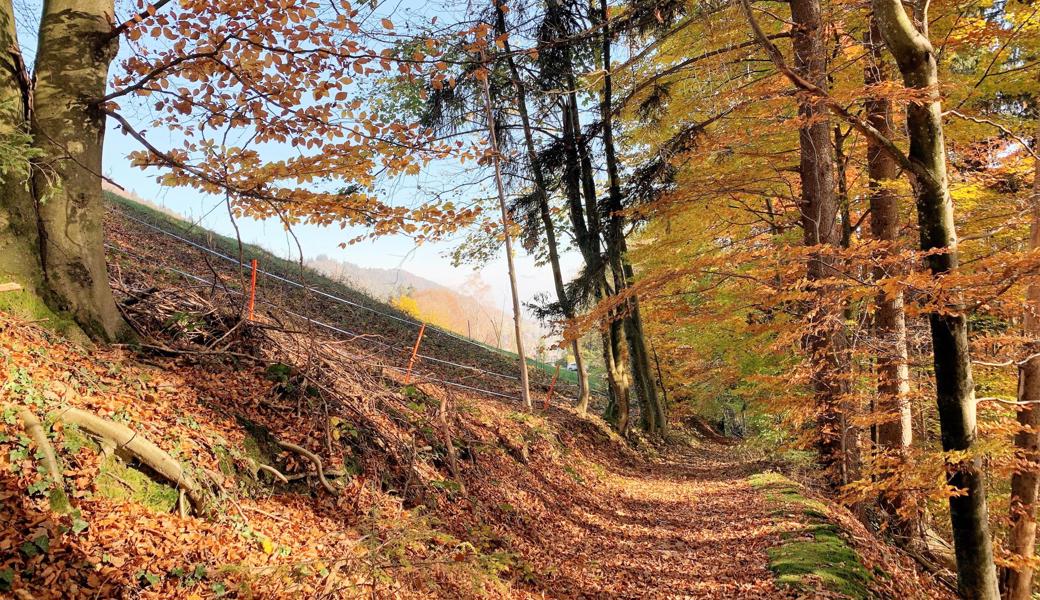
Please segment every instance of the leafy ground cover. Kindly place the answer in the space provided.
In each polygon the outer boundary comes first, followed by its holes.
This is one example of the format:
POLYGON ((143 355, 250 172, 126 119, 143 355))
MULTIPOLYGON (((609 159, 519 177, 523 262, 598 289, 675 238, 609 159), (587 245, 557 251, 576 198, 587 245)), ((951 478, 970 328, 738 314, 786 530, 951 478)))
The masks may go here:
MULTIPOLYGON (((428 364, 411 382, 368 346, 324 335, 265 309, 253 324, 238 320, 239 301, 218 287, 186 282, 138 261, 116 260, 112 275, 124 308, 149 342, 131 347, 83 348, 39 324, 0 311, 0 594, 36 598, 778 598, 846 593, 849 597, 949 598, 948 592, 918 577, 911 565, 853 523, 853 517, 825 502, 821 511, 870 573, 856 587, 788 586, 774 574, 777 552, 809 526, 803 509, 780 511, 775 500, 792 494, 755 483, 765 464, 748 454, 699 436, 677 437, 671 446, 630 448, 597 418, 580 417, 562 401, 528 414, 511 398, 489 397, 440 386, 428 364), (151 442, 203 485, 214 506, 201 515, 167 479, 126 453, 61 418, 70 407, 94 414, 151 442), (27 434, 20 416, 25 408, 41 419, 48 446, 54 447, 71 507, 58 506, 39 442, 27 434)), ((124 224, 113 224, 113 242, 147 256, 170 251, 165 242, 124 224)), ((268 302, 289 302, 268 290, 268 302)))

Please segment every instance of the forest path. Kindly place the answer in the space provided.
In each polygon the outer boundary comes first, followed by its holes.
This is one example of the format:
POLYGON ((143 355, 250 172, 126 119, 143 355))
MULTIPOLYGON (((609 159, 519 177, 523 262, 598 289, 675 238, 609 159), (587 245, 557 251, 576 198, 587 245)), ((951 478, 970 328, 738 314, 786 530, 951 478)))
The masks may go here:
POLYGON ((790 597, 774 585, 774 577, 768 568, 767 549, 780 543, 776 519, 763 496, 749 485, 747 477, 762 467, 740 458, 733 448, 707 444, 696 448, 674 448, 660 461, 624 468, 611 468, 581 506, 572 509, 562 523, 572 541, 553 548, 558 571, 548 588, 552 597, 579 598, 736 598, 761 599, 790 597))

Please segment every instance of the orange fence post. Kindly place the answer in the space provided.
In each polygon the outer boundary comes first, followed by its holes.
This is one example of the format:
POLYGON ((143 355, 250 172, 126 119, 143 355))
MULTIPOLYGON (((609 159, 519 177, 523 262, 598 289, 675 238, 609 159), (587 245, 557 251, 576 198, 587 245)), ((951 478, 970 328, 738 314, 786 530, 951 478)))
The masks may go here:
POLYGON ((250 291, 248 307, 248 318, 251 322, 254 318, 254 311, 255 295, 257 272, 258 263, 257 259, 251 259, 251 274, 250 291))
POLYGON ((409 361, 405 381, 406 385, 410 384, 412 368, 415 360, 426 328, 426 324, 422 323, 409 361))
POLYGON ((546 396, 543 402, 543 410, 548 409, 548 404, 551 399, 558 377, 560 370, 559 364, 557 364, 556 369, 546 396))

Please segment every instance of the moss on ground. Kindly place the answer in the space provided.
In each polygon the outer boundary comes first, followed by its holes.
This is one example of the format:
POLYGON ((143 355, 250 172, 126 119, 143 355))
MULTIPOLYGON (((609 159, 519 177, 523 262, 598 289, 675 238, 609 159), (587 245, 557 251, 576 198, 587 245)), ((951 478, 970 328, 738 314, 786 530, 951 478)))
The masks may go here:
POLYGON ((855 600, 872 598, 869 585, 873 578, 855 551, 842 537, 839 528, 829 521, 829 508, 823 503, 805 496, 798 484, 778 473, 763 473, 750 476, 749 481, 752 486, 763 492, 778 514, 794 515, 806 524, 803 528, 787 534, 780 545, 769 550, 770 567, 780 584, 808 592, 820 585, 830 591, 855 600))
POLYGON ((24 289, 23 290, 4 292, 0 293, 0 311, 13 315, 24 320, 38 322, 38 324, 78 343, 88 343, 88 339, 82 332, 69 313, 53 311, 37 294, 24 289))
POLYGON ((127 465, 116 456, 110 456, 102 462, 96 482, 96 488, 101 495, 116 500, 130 500, 138 503, 155 512, 170 512, 175 508, 179 495, 178 489, 156 481, 144 472, 127 465))

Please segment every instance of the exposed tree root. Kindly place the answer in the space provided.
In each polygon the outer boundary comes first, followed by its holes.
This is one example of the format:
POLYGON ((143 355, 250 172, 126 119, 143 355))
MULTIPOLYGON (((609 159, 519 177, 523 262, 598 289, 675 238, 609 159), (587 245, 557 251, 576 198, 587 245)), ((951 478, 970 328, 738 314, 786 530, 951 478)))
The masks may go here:
POLYGON ((273 467, 263 464, 257 464, 257 472, 261 471, 265 472, 269 474, 276 479, 284 483, 288 483, 289 481, 284 474, 279 471, 273 467))
POLYGON ((53 486, 52 506, 61 513, 68 510, 70 506, 65 490, 63 475, 55 453, 41 422, 38 418, 27 406, 15 406, 25 431, 33 441, 42 458, 45 468, 53 486))
POLYGON ((67 408, 60 411, 58 418, 70 424, 76 425, 85 431, 115 446, 116 450, 132 456, 183 491, 197 514, 207 515, 212 510, 212 498, 196 480, 182 468, 180 464, 167 453, 140 434, 123 425, 110 421, 88 412, 74 408, 67 408))
MULTIPOLYGON (((302 480, 310 477, 317 476, 317 472, 307 472, 305 473, 298 473, 285 476, 287 481, 290 482, 302 480)), ((344 477, 348 476, 348 472, 341 470, 330 470, 322 472, 327 479, 344 477)))
POLYGON ((320 457, 306 449, 293 443, 280 441, 277 443, 283 448, 294 452, 310 460, 315 466, 317 475, 322 485, 330 494, 339 495, 338 489, 331 485, 329 481, 325 477, 322 463, 320 457))

